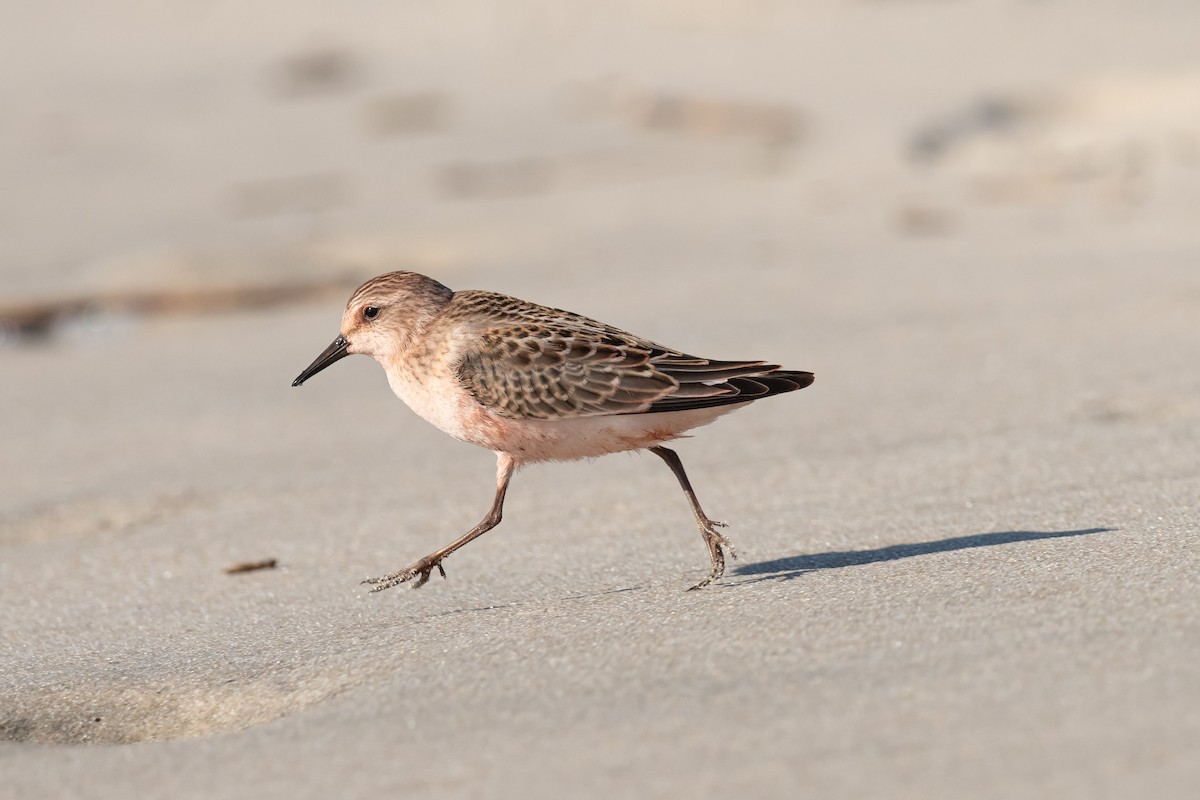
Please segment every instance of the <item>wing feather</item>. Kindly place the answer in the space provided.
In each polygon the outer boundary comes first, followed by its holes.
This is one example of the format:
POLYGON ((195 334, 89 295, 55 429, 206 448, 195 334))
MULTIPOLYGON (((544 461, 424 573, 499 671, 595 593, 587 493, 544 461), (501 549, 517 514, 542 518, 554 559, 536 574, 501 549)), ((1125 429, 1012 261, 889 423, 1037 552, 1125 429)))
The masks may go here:
POLYGON ((520 419, 547 419, 632 413, 645 410, 655 401, 667 396, 679 385, 675 379, 648 365, 650 352, 627 343, 581 339, 546 326, 526 324, 518 328, 496 326, 488 329, 458 364, 458 377, 478 401, 505 417, 520 419))
POLYGON ((455 294, 455 313, 459 319, 471 319, 475 334, 457 364, 458 379, 479 402, 499 415, 514 419, 555 419, 623 414, 678 411, 740 403, 803 388, 813 381, 812 373, 786 370, 763 361, 728 361, 704 359, 673 350, 580 315, 485 292, 464 292, 455 294))

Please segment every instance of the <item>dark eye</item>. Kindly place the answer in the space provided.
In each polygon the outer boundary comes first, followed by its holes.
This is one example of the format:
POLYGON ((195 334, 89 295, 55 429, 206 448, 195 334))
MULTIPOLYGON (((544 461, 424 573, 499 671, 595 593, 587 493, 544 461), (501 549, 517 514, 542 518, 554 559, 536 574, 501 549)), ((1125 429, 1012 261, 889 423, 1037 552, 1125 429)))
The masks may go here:
POLYGON ((363 309, 363 314, 364 318, 369 319, 374 319, 378 314, 380 310, 378 307, 368 306, 363 309))

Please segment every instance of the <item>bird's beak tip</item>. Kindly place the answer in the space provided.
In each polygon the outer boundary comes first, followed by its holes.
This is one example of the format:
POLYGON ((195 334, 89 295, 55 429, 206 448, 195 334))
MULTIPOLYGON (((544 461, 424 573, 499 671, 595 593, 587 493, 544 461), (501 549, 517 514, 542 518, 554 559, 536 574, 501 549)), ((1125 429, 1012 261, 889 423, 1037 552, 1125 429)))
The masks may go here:
POLYGON ((339 335, 291 384, 294 388, 300 386, 309 378, 349 354, 348 349, 349 343, 344 336, 339 335))

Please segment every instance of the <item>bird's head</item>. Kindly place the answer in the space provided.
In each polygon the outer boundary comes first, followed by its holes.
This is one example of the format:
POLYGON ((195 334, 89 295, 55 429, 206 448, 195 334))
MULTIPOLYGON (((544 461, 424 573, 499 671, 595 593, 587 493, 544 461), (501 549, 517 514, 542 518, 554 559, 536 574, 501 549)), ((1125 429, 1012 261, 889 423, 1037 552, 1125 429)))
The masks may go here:
POLYGON ((347 355, 364 354, 374 358, 385 366, 406 349, 410 344, 448 304, 453 294, 451 290, 433 279, 413 272, 398 271, 385 274, 367 281, 351 295, 343 315, 340 334, 292 383, 297 387, 314 375, 347 355))

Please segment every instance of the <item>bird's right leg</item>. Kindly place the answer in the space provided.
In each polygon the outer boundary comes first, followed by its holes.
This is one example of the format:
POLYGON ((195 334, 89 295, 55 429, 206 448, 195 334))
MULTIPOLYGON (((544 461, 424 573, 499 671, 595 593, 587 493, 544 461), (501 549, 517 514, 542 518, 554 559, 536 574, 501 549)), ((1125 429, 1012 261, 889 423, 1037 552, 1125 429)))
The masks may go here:
POLYGON ((468 532, 448 545, 428 555, 404 569, 381 577, 365 579, 362 583, 371 586, 371 593, 378 592, 405 582, 418 578, 412 588, 419 588, 427 582, 434 568, 445 578, 445 572, 441 562, 450 554, 498 525, 502 518, 503 505, 509 481, 517 465, 516 461, 506 454, 499 452, 497 466, 497 487, 493 504, 484 519, 468 532))

